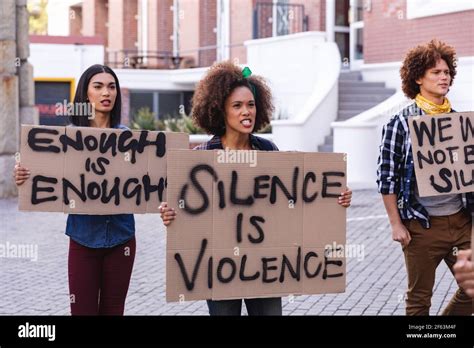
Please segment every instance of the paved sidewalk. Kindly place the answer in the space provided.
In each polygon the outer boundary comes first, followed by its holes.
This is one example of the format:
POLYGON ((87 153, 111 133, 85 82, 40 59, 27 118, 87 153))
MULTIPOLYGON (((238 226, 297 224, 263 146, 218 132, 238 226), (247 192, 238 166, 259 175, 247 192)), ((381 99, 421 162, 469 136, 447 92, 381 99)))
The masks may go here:
MULTIPOLYGON (((283 297, 283 315, 404 315, 404 297, 406 285, 406 273, 401 249, 398 243, 393 242, 380 195, 374 190, 354 191, 352 207, 348 211, 347 244, 363 244, 365 253, 363 260, 347 258, 347 288, 345 293, 307 296, 283 297)), ((64 234, 66 215, 59 213, 32 213, 18 212, 16 199, 0 200, 0 244, 32 244, 38 246, 38 261, 22 258, 0 258, 0 315, 69 315, 69 301, 67 277, 67 255, 69 239, 64 234)), ((177 303, 165 303, 165 232, 159 215, 136 215, 137 243, 137 254, 126 306, 126 315, 208 315, 205 301, 177 303)), ((440 314, 457 288, 457 283, 443 262, 438 269, 431 310, 432 315, 440 314)))

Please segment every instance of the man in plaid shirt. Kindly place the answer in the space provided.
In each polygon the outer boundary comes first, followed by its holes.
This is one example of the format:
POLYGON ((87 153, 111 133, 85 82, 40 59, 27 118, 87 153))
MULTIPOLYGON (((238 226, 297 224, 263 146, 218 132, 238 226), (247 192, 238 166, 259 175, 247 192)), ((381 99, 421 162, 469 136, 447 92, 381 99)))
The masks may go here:
MULTIPOLYGON (((409 117, 427 114, 434 117, 438 114, 454 112, 446 96, 456 74, 455 49, 435 39, 426 44, 415 47, 408 52, 400 70, 403 90, 406 96, 416 100, 392 118, 383 130, 377 174, 378 189, 382 196, 392 229, 392 239, 401 243, 408 275, 408 289, 406 299, 406 315, 429 315, 436 270, 443 259, 452 272, 458 250, 470 248, 470 238, 472 222, 471 215, 474 205, 474 194, 470 193, 465 195, 453 194, 431 197, 420 197, 417 187, 408 122, 409 117)), ((444 311, 445 315, 471 315, 471 300, 463 289, 459 288, 444 311)))

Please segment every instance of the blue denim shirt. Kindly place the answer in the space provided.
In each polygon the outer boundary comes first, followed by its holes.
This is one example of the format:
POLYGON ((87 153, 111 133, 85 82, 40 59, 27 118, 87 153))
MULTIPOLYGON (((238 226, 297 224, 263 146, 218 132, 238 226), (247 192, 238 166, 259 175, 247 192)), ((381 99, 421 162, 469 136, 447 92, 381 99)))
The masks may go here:
POLYGON ((110 248, 124 243, 132 238, 135 233, 135 223, 133 214, 101 215, 83 215, 69 214, 66 227, 66 234, 76 242, 90 248, 110 248))
MULTIPOLYGON (((66 234, 77 243, 90 248, 110 248, 124 243, 134 237, 135 233, 135 222, 133 214, 101 215, 85 215, 69 214, 67 219, 66 230, 66 234)), ((126 126, 120 125, 116 128, 127 130, 126 126)))

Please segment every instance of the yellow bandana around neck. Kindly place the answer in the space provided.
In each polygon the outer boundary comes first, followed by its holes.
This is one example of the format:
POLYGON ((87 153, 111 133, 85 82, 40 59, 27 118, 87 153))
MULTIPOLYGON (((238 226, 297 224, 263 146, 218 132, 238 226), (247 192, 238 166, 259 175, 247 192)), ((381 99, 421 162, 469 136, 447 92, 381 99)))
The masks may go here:
POLYGON ((443 104, 439 105, 432 102, 425 98, 419 93, 416 96, 415 101, 418 107, 422 109, 426 114, 431 115, 436 114, 449 113, 451 110, 451 105, 449 101, 445 96, 443 104))

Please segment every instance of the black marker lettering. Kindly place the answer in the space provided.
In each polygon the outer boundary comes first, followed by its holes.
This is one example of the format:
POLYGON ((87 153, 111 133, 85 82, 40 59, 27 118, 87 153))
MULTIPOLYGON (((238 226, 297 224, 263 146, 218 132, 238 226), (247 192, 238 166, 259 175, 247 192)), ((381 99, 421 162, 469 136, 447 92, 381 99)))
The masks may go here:
POLYGON ((52 129, 36 128, 32 128, 28 133, 28 138, 27 142, 29 146, 33 151, 42 152, 49 152, 58 153, 60 152, 60 148, 56 146, 52 145, 48 146, 39 146, 39 144, 51 144, 54 140, 50 138, 37 138, 37 135, 46 134, 57 135, 60 133, 56 130, 52 129))
POLYGON ((310 252, 306 254, 304 262, 304 269, 306 276, 306 277, 310 279, 315 277, 320 273, 322 266, 322 265, 320 262, 315 272, 313 273, 310 272, 308 268, 308 266, 309 262, 312 257, 318 258, 318 257, 317 253, 313 252, 310 252))
POLYGON ((68 196, 68 189, 72 189, 78 196, 83 202, 85 202, 87 197, 86 195, 85 182, 85 178, 84 173, 80 175, 81 182, 81 186, 80 190, 75 187, 70 181, 65 178, 62 179, 63 187, 63 201, 67 206, 70 202, 68 196))
POLYGON ((423 146, 423 142, 424 136, 422 135, 426 134, 428 138, 430 145, 434 146, 435 142, 436 126, 435 119, 434 117, 430 119, 431 123, 431 133, 429 129, 428 130, 427 122, 423 121, 423 120, 419 122, 419 125, 417 122, 413 122, 413 126, 418 142, 418 146, 421 147, 423 146))
POLYGON ((103 157, 99 157, 97 160, 97 167, 95 163, 91 163, 91 167, 94 173, 98 175, 103 175, 107 172, 106 171, 104 164, 109 166, 110 162, 107 158, 103 157), (99 167, 99 169, 96 168, 99 167))
POLYGON ((238 198, 236 193, 237 191, 237 187, 238 175, 237 171, 233 170, 232 172, 231 187, 230 200, 233 204, 238 205, 252 205, 254 201, 253 197, 250 195, 246 198, 244 199, 238 198))
POLYGON ((261 259, 262 261, 263 272, 262 277, 262 281, 265 283, 270 283, 275 282, 278 278, 276 277, 272 278, 268 278, 268 271, 273 270, 277 270, 277 266, 273 266, 269 267, 268 264, 269 262, 273 262, 277 260, 277 258, 275 257, 267 258, 265 257, 261 259))
POLYGON ((237 229, 236 233, 237 237, 236 238, 238 243, 241 243, 242 241, 242 226, 243 214, 241 213, 240 212, 237 216, 237 229))
POLYGON ((261 181, 267 181, 267 182, 271 179, 269 175, 262 175, 257 177, 254 180, 254 195, 253 195, 255 199, 260 198, 265 198, 269 195, 260 193, 261 188, 262 189, 268 189, 271 185, 268 183, 261 183, 261 181))
POLYGON ((232 281, 235 276, 236 272, 236 265, 233 259, 226 257, 220 260, 218 265, 217 272, 217 279, 222 283, 228 283, 232 281), (223 268, 226 263, 230 265, 231 267, 231 271, 230 275, 226 278, 223 276, 222 272, 223 268))
POLYGON ((259 275, 260 277, 260 272, 258 271, 254 274, 250 276, 247 276, 243 273, 245 273, 245 268, 247 260, 247 255, 243 255, 240 268, 239 275, 240 280, 244 281, 248 281, 258 279, 259 275))
MULTIPOLYGON (((214 181, 217 181, 217 174, 211 166, 204 164, 195 166, 190 173, 190 178, 191 182, 196 189, 202 197, 202 205, 197 208, 190 208, 189 204, 185 204, 183 209, 190 214, 196 215, 206 211, 209 206, 209 198, 207 194, 199 182, 196 177, 199 172, 203 171, 207 172, 212 175, 214 181)), ((180 200, 186 202, 186 195, 188 187, 188 184, 185 184, 182 189, 180 195, 180 200)))
POLYGON ((333 194, 327 193, 327 188, 330 187, 342 187, 342 186, 341 182, 328 182, 328 176, 343 177, 346 175, 342 172, 324 172, 322 173, 323 177, 322 198, 329 197, 331 197, 336 198, 340 196, 340 194, 333 194))
POLYGON ((38 175, 33 177, 32 182, 31 204, 35 205, 51 201, 56 201, 58 198, 58 196, 51 196, 43 198, 37 198, 39 192, 53 192, 55 191, 53 187, 39 187, 38 184, 42 182, 53 184, 58 184, 58 180, 55 178, 38 175))
POLYGON ((141 202, 141 187, 139 184, 138 186, 139 180, 135 178, 131 178, 126 181, 124 185, 123 194, 125 198, 133 198, 134 194, 136 197, 136 205, 139 206, 141 202), (133 183, 138 185, 130 192, 129 191, 129 185, 133 183))
POLYGON ((194 267, 191 279, 189 279, 184 263, 180 254, 175 252, 175 258, 178 264, 181 274, 183 277, 187 290, 190 291, 194 288, 195 281, 198 275, 200 265, 202 261, 207 245, 207 239, 203 239, 201 245, 200 251, 198 256, 197 261, 194 267))
POLYGON ((474 137, 474 126, 471 121, 469 117, 466 117, 464 123, 464 118, 462 115, 460 116, 461 130, 462 138, 464 142, 467 142, 469 140, 469 136, 470 136, 472 140, 474 137))
POLYGON ((447 121, 451 122, 451 117, 446 117, 442 118, 436 118, 438 123, 439 133, 439 138, 440 142, 448 141, 449 140, 453 139, 453 136, 449 136, 445 137, 443 134, 443 130, 447 129, 452 127, 451 123, 445 124, 447 125, 442 125, 443 122, 447 121))
POLYGON ((283 255, 282 263, 282 267, 280 277, 279 279, 280 283, 283 283, 285 278, 285 268, 289 268, 288 269, 292 277, 298 281, 300 281, 301 269, 301 247, 298 247, 297 259, 296 264, 296 269, 293 267, 290 261, 286 255, 283 255))
POLYGON ((80 130, 76 130, 76 138, 75 140, 71 138, 66 134, 61 135, 60 137, 60 141, 62 144, 63 150, 66 154, 68 146, 74 147, 73 148, 77 151, 82 151, 84 150, 84 146, 83 142, 82 133, 80 130))
POLYGON ((313 183, 316 182, 316 176, 314 172, 308 172, 305 176, 303 184, 303 201, 307 203, 309 203, 313 201, 317 198, 318 192, 316 191, 312 196, 308 197, 307 194, 307 188, 310 178, 313 183))
POLYGON ((443 193, 447 193, 451 192, 452 188, 452 184, 450 180, 449 179, 452 175, 451 171, 450 170, 446 168, 442 168, 439 172, 439 176, 446 184, 446 186, 441 186, 435 183, 434 181, 434 177, 432 174, 430 177, 430 182, 433 188, 438 192, 443 193))
POLYGON ((120 182, 120 178, 116 177, 114 180, 114 185, 110 191, 108 197, 107 194, 107 187, 108 181, 106 180, 103 181, 101 187, 102 187, 102 191, 101 202, 105 204, 109 203, 112 198, 114 198, 114 202, 115 206, 119 206, 120 202, 120 192, 119 188, 120 182))
POLYGON ((263 242, 264 238, 264 234, 263 230, 258 223, 259 222, 264 223, 265 221, 266 220, 262 217, 258 216, 252 216, 250 219, 250 223, 255 227, 258 232, 258 236, 259 237, 255 238, 248 234, 248 238, 251 243, 257 244, 263 242))

